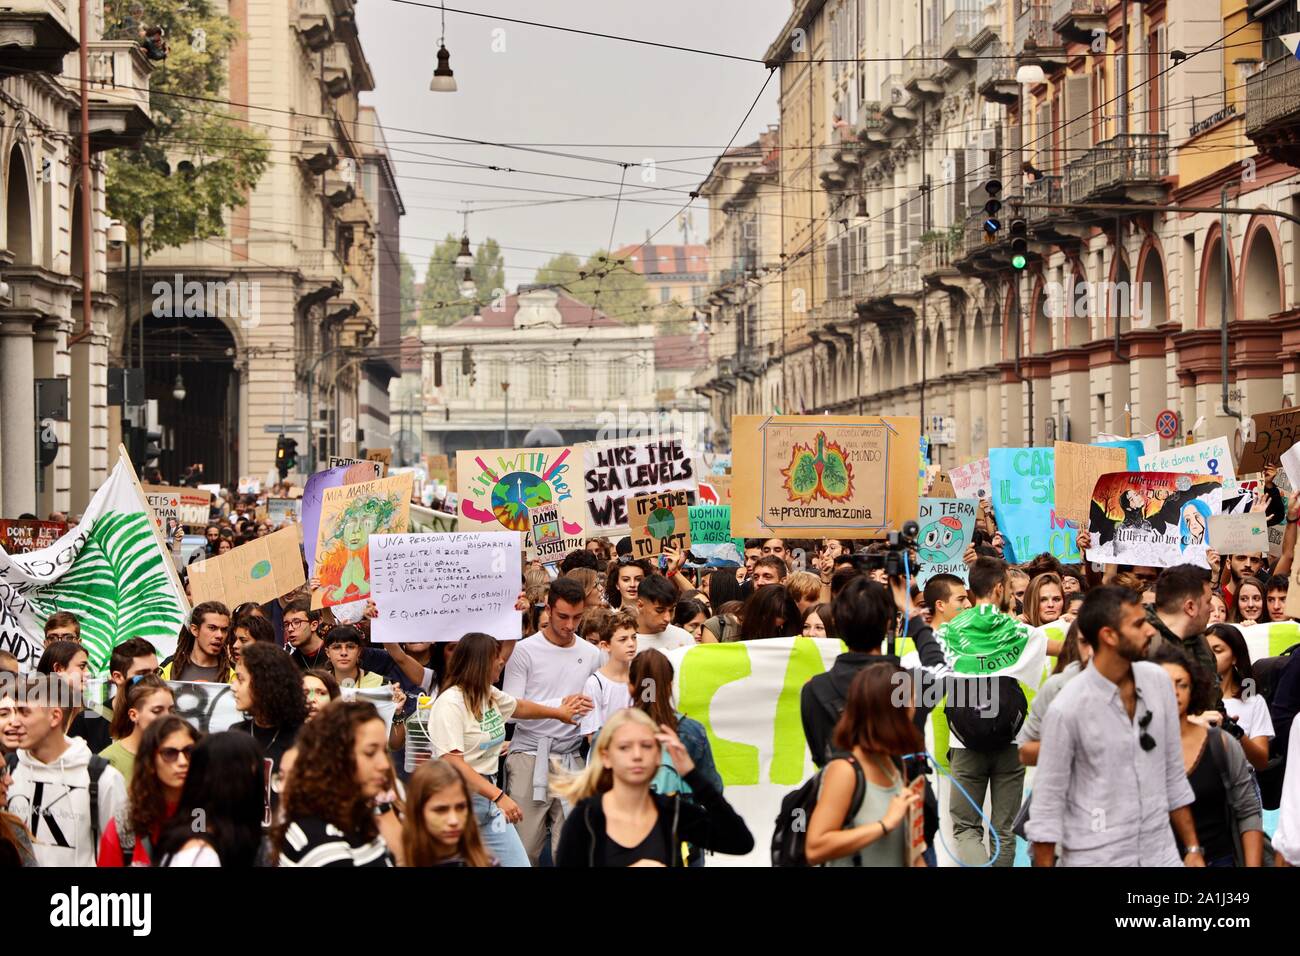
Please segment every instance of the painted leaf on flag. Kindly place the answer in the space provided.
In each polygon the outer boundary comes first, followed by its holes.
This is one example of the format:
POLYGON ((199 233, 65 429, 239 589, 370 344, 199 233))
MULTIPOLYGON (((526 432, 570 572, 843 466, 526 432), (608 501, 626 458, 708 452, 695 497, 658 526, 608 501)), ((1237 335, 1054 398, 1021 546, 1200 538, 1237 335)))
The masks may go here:
POLYGON ((155 645, 160 657, 174 652, 177 633, 189 615, 188 603, 178 581, 169 570, 171 559, 160 546, 152 516, 134 483, 129 463, 122 459, 89 503, 78 526, 49 547, 23 555, 0 554, 0 649, 13 651, 25 669, 33 668, 42 650, 44 621, 58 610, 77 614, 93 673, 105 671, 113 647, 130 637, 143 637, 155 645))
POLYGON ((1047 637, 1043 632, 998 611, 991 605, 981 605, 965 611, 939 629, 935 635, 943 648, 948 667, 960 676, 1010 676, 1037 688, 1041 682, 1046 661, 1047 637))

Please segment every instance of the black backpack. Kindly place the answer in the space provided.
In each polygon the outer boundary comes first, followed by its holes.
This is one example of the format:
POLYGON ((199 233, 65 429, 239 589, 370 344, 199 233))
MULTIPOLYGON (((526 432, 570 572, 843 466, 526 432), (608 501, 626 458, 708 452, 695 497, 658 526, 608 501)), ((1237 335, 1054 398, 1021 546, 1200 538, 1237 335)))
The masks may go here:
MULTIPOLYGON (((90 821, 94 855, 98 859, 100 838, 102 833, 102 827, 99 818, 99 784, 103 773, 110 764, 107 759, 99 755, 91 755, 87 765, 89 781, 90 821)), ((6 766, 11 774, 18 764, 18 753, 12 752, 5 757, 6 766)))
POLYGON ((993 678, 966 678, 967 682, 978 680, 990 680, 993 692, 987 709, 968 704, 954 707, 951 703, 952 691, 949 692, 949 702, 945 704, 945 713, 950 730, 966 748, 976 752, 995 752, 1013 744, 1027 713, 1028 703, 1017 679, 1006 676, 993 678), (996 704, 996 711, 991 710, 996 704))
POLYGON ((1253 662, 1251 675, 1255 683, 1255 692, 1271 705, 1278 682, 1287 665, 1291 662, 1300 643, 1288 648, 1279 655, 1260 659, 1253 662))
MULTIPOLYGON (((774 830, 771 846, 771 858, 773 867, 804 867, 809 865, 806 856, 806 836, 808 824, 819 797, 825 766, 804 784, 784 797, 774 830)), ((854 818, 860 809, 865 796, 867 780, 862 767, 852 754, 841 754, 834 759, 847 759, 854 768, 856 776, 854 792, 844 823, 854 818)), ((854 866, 861 866, 860 855, 854 854, 854 866)))

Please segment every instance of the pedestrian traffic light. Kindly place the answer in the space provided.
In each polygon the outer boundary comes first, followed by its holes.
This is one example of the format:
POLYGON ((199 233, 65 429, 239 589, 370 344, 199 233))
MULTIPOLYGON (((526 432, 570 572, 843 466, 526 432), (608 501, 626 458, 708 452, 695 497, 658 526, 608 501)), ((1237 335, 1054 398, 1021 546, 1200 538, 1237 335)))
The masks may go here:
POLYGON ((1002 205, 1000 198, 1002 184, 998 179, 992 178, 986 182, 985 188, 989 198, 984 207, 985 215, 983 227, 987 242, 992 241, 1000 230, 1001 226, 999 215, 1002 205))
POLYGON ((285 436, 281 433, 277 440, 276 457, 277 469, 282 481, 286 479, 290 471, 296 467, 296 440, 285 436))
POLYGON ((152 430, 146 429, 144 435, 143 465, 147 467, 157 467, 162 450, 161 443, 164 434, 159 430, 152 430))
POLYGON ((1015 270, 1022 270, 1026 267, 1028 250, 1027 229, 1027 222, 1022 218, 1015 218, 1010 223, 1009 232, 1011 239, 1011 264, 1015 270))
POLYGON ((442 356, 440 351, 435 351, 433 358, 433 366, 434 388, 442 388, 442 356))

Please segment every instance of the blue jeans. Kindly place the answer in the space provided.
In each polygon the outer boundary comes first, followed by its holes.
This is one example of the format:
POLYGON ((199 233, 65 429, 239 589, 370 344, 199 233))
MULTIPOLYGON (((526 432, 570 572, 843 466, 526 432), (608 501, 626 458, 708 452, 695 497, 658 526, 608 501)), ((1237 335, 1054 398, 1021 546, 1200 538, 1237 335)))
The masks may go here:
POLYGON ((498 861, 501 867, 529 867, 530 863, 521 840, 514 825, 508 822, 500 808, 483 795, 473 794, 473 807, 483 841, 487 849, 498 861))

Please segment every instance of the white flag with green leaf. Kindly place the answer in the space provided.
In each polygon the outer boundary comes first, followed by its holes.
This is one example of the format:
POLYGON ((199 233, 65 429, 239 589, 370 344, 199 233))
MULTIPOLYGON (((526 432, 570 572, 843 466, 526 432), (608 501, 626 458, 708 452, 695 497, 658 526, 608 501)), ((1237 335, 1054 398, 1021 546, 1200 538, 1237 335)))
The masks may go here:
POLYGON ((92 672, 106 671, 112 648, 130 638, 142 637, 154 644, 161 658, 174 652, 177 635, 188 614, 188 603, 155 531, 153 517, 136 487, 129 462, 122 458, 88 505, 79 524, 48 548, 13 556, 0 549, 0 648, 16 655, 23 670, 33 670, 43 649, 44 621, 57 611, 70 611, 80 619, 82 642, 89 652, 92 672))

